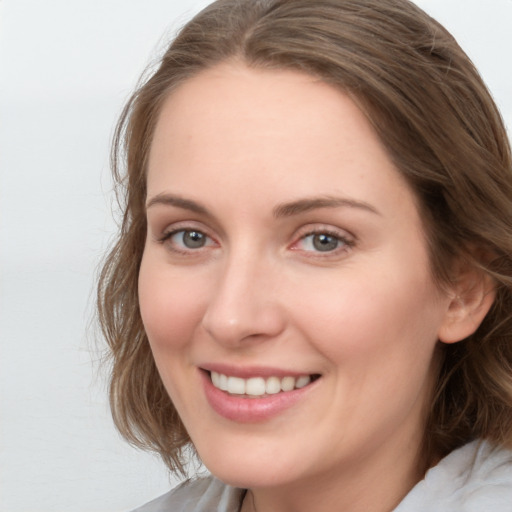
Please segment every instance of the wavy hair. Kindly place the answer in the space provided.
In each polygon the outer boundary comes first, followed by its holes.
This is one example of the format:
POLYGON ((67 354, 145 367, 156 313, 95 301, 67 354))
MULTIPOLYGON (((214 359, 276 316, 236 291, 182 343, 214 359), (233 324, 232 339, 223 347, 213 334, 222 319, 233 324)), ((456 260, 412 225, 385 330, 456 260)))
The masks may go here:
POLYGON ((446 29, 408 0, 217 0, 184 26, 167 50, 155 72, 133 93, 117 125, 112 152, 113 173, 123 214, 117 241, 104 262, 98 285, 98 318, 112 358, 110 401, 114 420, 121 434, 135 445, 158 452, 171 470, 183 472, 183 449, 191 442, 158 374, 142 323, 138 304, 137 281, 146 235, 146 164, 155 126, 162 104, 177 86, 206 69, 234 58, 253 68, 298 70, 312 75, 350 95, 368 117, 398 169, 417 196, 428 242, 433 276, 440 286, 449 282, 453 259, 461 258, 490 275, 496 286, 496 301, 477 331, 463 342, 440 346, 441 362, 424 436, 427 458, 444 455, 473 438, 485 438, 512 448, 512 167, 510 146, 499 112, 473 64, 446 29), (493 255, 479 260, 473 254, 493 255))

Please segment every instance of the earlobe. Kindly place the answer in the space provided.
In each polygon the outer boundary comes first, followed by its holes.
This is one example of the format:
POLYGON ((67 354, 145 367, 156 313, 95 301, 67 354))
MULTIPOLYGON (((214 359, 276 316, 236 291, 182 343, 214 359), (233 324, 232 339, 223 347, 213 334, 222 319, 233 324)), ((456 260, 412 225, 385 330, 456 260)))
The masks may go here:
POLYGON ((445 343, 455 343, 468 337, 476 331, 489 311, 495 299, 496 292, 494 280, 485 272, 481 269, 475 267, 459 274, 459 278, 453 286, 444 320, 439 330, 438 339, 445 343))

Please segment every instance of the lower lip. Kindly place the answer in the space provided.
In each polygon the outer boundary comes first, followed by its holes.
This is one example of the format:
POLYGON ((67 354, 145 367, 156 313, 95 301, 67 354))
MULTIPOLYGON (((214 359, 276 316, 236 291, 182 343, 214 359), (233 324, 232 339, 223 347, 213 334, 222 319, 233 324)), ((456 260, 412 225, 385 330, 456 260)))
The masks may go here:
POLYGON ((295 405, 305 397, 316 385, 316 381, 302 388, 293 390, 288 392, 282 392, 260 398, 250 398, 232 395, 215 387, 211 381, 210 375, 206 371, 201 371, 206 398, 214 411, 221 416, 229 420, 241 423, 252 423, 263 422, 276 416, 295 405))

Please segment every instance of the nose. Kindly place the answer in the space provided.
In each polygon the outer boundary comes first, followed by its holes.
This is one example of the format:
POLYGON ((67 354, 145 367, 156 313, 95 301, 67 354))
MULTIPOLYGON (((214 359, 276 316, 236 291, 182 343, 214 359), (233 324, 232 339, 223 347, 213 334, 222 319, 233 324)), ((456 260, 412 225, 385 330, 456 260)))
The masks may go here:
POLYGON ((232 258, 224 264, 215 283, 215 288, 211 294, 202 319, 202 326, 218 343, 231 347, 245 347, 252 343, 266 340, 276 337, 284 330, 286 323, 285 312, 279 301, 280 280, 277 269, 270 264, 251 256, 232 258))

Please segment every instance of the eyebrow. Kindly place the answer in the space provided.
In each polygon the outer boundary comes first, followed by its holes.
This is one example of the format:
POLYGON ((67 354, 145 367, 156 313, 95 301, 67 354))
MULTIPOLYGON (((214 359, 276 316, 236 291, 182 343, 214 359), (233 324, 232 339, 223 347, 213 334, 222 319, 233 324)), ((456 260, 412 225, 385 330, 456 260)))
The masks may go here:
MULTIPOLYGON (((321 196, 301 199, 277 205, 273 210, 273 216, 276 218, 288 217, 308 212, 313 210, 325 208, 335 208, 344 207, 361 209, 374 214, 381 215, 379 211, 371 205, 365 202, 352 199, 330 196, 321 196)), ((155 205, 173 206, 206 216, 213 217, 209 210, 200 204, 193 200, 167 193, 161 193, 151 198, 146 205, 146 210, 155 205)))
POLYGON ((371 205, 365 202, 347 198, 328 196, 323 196, 321 197, 316 197, 306 198, 279 205, 274 208, 273 213, 274 217, 278 218, 283 217, 287 217, 304 213, 312 210, 324 208, 335 208, 344 207, 361 209, 375 214, 380 215, 379 211, 371 205))
POLYGON ((147 202, 146 206, 146 210, 155 205, 159 205, 172 206, 191 211, 200 214, 204 215, 211 216, 210 212, 204 207, 198 203, 192 200, 183 198, 179 196, 171 194, 165 193, 161 193, 153 197, 147 202))

